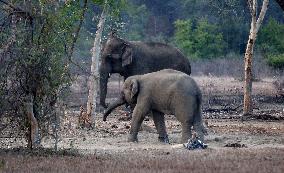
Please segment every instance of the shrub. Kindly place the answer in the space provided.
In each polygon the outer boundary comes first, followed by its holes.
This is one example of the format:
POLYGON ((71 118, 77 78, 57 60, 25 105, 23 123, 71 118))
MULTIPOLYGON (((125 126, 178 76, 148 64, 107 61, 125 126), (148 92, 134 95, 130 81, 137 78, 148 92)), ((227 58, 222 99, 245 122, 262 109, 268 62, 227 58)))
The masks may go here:
POLYGON ((175 23, 175 27, 176 29, 174 37, 176 45, 182 49, 185 53, 186 55, 195 59, 202 58, 208 58, 219 57, 224 54, 225 43, 222 34, 218 32, 218 28, 217 25, 211 24, 205 19, 198 20, 195 28, 194 25, 193 21, 189 20, 177 20, 175 23))
POLYGON ((284 52, 283 54, 271 55, 267 56, 267 61, 269 65, 275 68, 284 68, 284 52))
POLYGON ((267 63, 271 66, 275 68, 283 68, 284 66, 284 25, 279 23, 275 19, 271 18, 270 17, 268 24, 263 27, 260 32, 259 37, 258 46, 266 59, 267 59, 267 63))

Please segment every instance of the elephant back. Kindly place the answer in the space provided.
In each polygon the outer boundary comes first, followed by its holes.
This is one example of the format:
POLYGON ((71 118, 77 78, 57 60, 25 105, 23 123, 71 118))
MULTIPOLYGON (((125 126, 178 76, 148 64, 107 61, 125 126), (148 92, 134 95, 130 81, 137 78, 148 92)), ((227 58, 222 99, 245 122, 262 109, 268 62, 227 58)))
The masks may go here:
POLYGON ((133 64, 129 66, 127 70, 131 70, 132 67, 134 72, 133 76, 134 75, 144 74, 157 71, 164 69, 172 69, 180 71, 185 73, 189 75, 191 74, 191 66, 189 61, 187 57, 183 55, 183 53, 178 49, 170 45, 162 43, 148 42, 131 42, 133 45, 133 64))

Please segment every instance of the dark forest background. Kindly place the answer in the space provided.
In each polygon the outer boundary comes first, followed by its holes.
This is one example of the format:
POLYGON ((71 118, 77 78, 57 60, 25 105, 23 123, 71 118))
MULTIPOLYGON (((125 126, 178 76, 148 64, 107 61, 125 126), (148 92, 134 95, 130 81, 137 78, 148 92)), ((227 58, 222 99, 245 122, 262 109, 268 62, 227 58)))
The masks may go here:
MULTIPOLYGON (((231 0, 214 1, 208 0, 128 0, 120 10, 119 15, 108 17, 106 27, 104 33, 105 38, 110 30, 116 30, 122 38, 130 40, 149 41, 156 41, 171 44, 178 47, 188 56, 191 61, 196 62, 209 59, 214 64, 224 63, 219 59, 226 59, 241 66, 241 62, 237 61, 242 59, 244 54, 248 37, 250 25, 250 13, 247 5, 247 1, 231 0)), ((268 65, 274 69, 283 68, 284 62, 284 13, 276 1, 270 1, 269 7, 256 42, 256 63, 261 63, 259 69, 263 65, 268 65)), ((97 22, 87 22, 99 19, 94 19, 94 12, 101 12, 96 6, 92 6, 88 11, 86 20, 81 35, 80 40, 77 45, 77 58, 84 60, 88 63, 90 59, 90 52, 93 42, 93 36, 96 30, 96 26, 97 22)), ((258 71, 258 67, 256 67, 255 71, 258 71)), ((230 75, 230 71, 226 72, 230 75)))

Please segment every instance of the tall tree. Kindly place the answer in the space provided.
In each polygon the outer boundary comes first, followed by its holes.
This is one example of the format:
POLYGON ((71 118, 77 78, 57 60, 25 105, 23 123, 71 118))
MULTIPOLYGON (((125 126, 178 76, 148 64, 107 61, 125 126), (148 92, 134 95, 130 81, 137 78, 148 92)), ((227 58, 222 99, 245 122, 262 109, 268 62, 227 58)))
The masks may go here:
MULTIPOLYGON (((92 50, 91 49, 92 54, 91 73, 89 77, 89 91, 87 105, 87 114, 88 116, 92 116, 92 123, 95 123, 94 119, 95 114, 92 114, 92 110, 96 110, 96 100, 98 92, 99 76, 99 71, 98 73, 99 68, 100 58, 101 45, 102 35, 105 28, 106 17, 107 18, 108 17, 112 18, 110 19, 111 21, 113 17, 119 17, 121 8, 125 8, 126 0, 92 0, 96 3, 102 6, 103 8, 99 21, 97 25, 97 32, 96 30, 95 38, 92 50)), ((113 20, 111 25, 116 24, 117 21, 113 20)))
POLYGON ((29 147, 33 148, 34 144, 38 141, 38 132, 42 133, 49 128, 47 124, 53 124, 56 114, 54 110, 60 93, 65 86, 70 82, 69 71, 69 66, 74 48, 82 23, 86 9, 87 0, 81 1, 67 1, 63 3, 59 1, 16 1, 0 0, 1 8, 4 9, 0 14, 4 16, 0 18, 0 42, 1 46, 0 51, 0 105, 5 104, 1 110, 12 116, 18 116, 27 120, 26 124, 28 135, 29 147))
POLYGON ((245 73, 244 94, 244 104, 243 113, 244 115, 251 114, 252 112, 252 100, 251 96, 252 90, 252 68, 253 50, 255 42, 257 35, 258 32, 268 7, 269 0, 263 0, 263 2, 261 10, 258 17, 257 16, 257 0, 248 0, 248 3, 252 19, 251 20, 251 25, 249 37, 248 41, 244 58, 245 64, 245 73))
MULTIPOLYGON (((89 91, 87 105, 87 115, 91 116, 92 114, 92 110, 96 110, 96 105, 95 101, 97 96, 97 91, 99 79, 99 71, 98 73, 100 56, 101 44, 102 32, 103 32, 105 20, 106 19, 108 4, 107 6, 107 1, 105 1, 102 13, 101 14, 99 22, 97 26, 97 30, 96 32, 94 44, 92 50, 92 59, 91 70, 91 74, 89 77, 89 91)), ((94 122, 94 116, 92 116, 93 124, 94 122)))

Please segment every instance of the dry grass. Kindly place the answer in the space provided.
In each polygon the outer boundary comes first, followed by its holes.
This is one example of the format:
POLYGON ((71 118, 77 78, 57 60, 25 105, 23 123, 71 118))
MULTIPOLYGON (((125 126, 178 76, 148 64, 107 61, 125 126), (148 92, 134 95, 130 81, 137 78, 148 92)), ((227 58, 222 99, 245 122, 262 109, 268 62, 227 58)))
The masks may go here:
POLYGON ((129 153, 121 156, 109 156, 105 155, 102 157, 94 155, 81 156, 79 155, 70 156, 66 155, 53 155, 39 156, 32 154, 18 154, 14 152, 1 153, 0 158, 0 172, 19 172, 23 173, 28 172, 105 172, 121 172, 125 173, 130 172, 220 172, 274 172, 284 172, 284 149, 282 148, 277 149, 269 148, 262 149, 262 148, 255 149, 239 148, 225 148, 220 149, 210 149, 199 151, 189 151, 185 150, 179 151, 162 152, 144 151, 139 154, 133 154, 129 153))
MULTIPOLYGON (((240 56, 230 55, 228 56, 223 58, 219 58, 207 60, 203 60, 191 61, 192 73, 194 75, 204 75, 223 76, 229 76, 237 78, 242 78, 242 77, 244 73, 244 65, 243 56, 240 56)), ((267 65, 267 63, 264 58, 259 55, 254 56, 253 67, 253 74, 254 74, 256 78, 261 79, 265 77, 269 77, 281 75, 281 70, 279 71, 267 65)))

